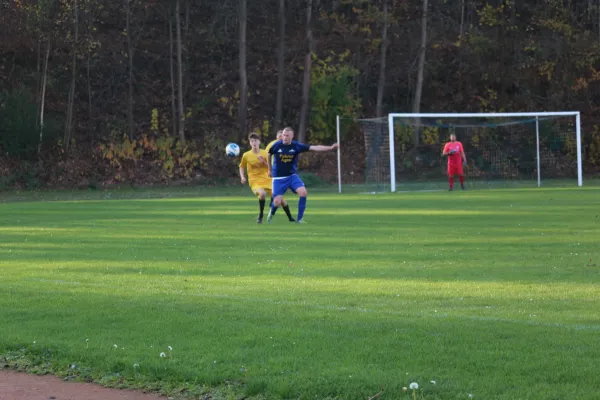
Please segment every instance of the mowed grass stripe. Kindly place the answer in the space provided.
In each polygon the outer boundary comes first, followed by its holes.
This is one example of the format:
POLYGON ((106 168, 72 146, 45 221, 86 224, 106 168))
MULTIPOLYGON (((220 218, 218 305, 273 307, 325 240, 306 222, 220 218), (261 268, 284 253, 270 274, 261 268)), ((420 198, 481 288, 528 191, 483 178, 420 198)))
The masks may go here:
POLYGON ((253 398, 328 398, 363 399, 385 388, 384 399, 402 398, 402 386, 417 380, 427 399, 469 398, 505 399, 524 398, 594 398, 599 383, 597 338, 600 322, 598 276, 598 210, 600 189, 558 189, 415 193, 335 196, 322 194, 309 197, 306 226, 289 225, 281 211, 272 225, 256 226, 254 197, 230 197, 27 202, 0 203, 0 289, 7 295, 0 297, 0 346, 6 352, 23 347, 41 357, 51 351, 53 365, 79 364, 86 372, 109 383, 117 375, 149 387, 154 383, 209 385, 225 392, 225 381, 243 383, 236 389, 253 398), (173 345, 172 358, 158 356, 173 345))

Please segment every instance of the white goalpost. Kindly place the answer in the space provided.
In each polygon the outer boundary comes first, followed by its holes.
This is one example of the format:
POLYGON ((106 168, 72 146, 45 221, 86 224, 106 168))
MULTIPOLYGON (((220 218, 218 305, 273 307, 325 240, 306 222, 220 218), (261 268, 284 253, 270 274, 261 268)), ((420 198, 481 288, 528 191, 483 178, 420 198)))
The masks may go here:
MULTIPOLYGON (((338 193, 342 193, 342 180, 341 159, 341 152, 340 147, 338 147, 337 152, 337 160, 338 182, 338 193)), ((336 116, 336 143, 340 144, 341 140, 340 133, 340 115, 336 116)))
MULTIPOLYGON (((363 175, 365 186, 396 192, 399 178, 402 184, 421 182, 422 187, 426 182, 443 181, 445 164, 441 156, 441 147, 450 134, 455 134, 465 147, 468 161, 468 180, 478 182, 508 181, 519 182, 537 182, 538 187, 542 186, 542 179, 572 179, 576 176, 578 186, 583 186, 581 124, 581 117, 578 111, 554 112, 454 113, 391 113, 387 117, 352 121, 336 119, 336 127, 338 143, 353 122, 357 124, 364 136, 365 158, 363 175)), ((338 150, 338 192, 342 192, 342 173, 341 156, 338 150)), ((433 188, 433 183, 427 183, 426 188, 433 188)))

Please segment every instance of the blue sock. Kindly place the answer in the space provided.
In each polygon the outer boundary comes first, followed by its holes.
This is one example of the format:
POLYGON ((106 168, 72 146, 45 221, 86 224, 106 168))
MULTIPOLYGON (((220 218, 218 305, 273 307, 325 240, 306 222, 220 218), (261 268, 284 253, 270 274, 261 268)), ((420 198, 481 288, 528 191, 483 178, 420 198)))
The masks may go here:
POLYGON ((274 207, 274 199, 272 196, 271 198, 269 207, 271 211, 271 215, 275 215, 275 213, 278 207, 274 207))
POLYGON ((299 197, 298 206, 298 212, 297 221, 301 221, 303 217, 306 207, 307 198, 305 197, 299 197))

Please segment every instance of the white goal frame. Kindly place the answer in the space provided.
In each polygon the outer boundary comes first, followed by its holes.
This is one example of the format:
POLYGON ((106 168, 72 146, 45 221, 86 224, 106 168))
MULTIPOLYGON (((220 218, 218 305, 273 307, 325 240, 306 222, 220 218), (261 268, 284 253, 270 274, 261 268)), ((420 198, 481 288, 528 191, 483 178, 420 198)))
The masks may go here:
MULTIPOLYGON (((396 192, 395 154, 394 133, 394 118, 483 118, 506 117, 532 117, 536 119, 536 145, 537 173, 538 187, 541 186, 540 155, 539 130, 539 117, 576 117, 576 137, 577 161, 578 187, 583 186, 582 167, 581 119, 580 111, 567 111, 565 112, 522 112, 500 113, 390 113, 388 116, 390 171, 390 186, 391 192, 396 192)), ((341 173, 338 178, 339 182, 339 189, 341 193, 341 173)), ((339 121, 338 123, 338 140, 339 142, 339 121)))

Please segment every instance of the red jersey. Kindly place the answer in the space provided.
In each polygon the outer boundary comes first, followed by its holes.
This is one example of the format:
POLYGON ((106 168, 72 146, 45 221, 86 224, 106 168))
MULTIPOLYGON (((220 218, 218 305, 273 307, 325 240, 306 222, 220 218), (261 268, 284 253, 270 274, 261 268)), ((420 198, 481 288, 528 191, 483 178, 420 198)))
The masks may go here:
POLYGON ((443 154, 454 150, 455 152, 452 154, 448 154, 448 165, 462 165, 462 158, 461 154, 464 152, 461 142, 457 141, 453 142, 449 142, 444 145, 443 154))

